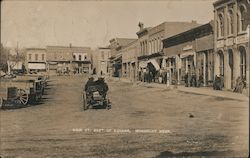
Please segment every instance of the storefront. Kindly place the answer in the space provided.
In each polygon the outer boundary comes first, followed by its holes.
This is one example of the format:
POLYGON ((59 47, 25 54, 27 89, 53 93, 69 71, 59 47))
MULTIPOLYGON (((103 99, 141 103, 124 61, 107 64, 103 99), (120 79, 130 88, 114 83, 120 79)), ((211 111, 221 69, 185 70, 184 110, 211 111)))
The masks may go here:
POLYGON ((169 74, 171 83, 173 84, 173 78, 179 84, 183 84, 192 78, 191 86, 207 86, 210 82, 210 86, 213 81, 213 47, 214 49, 213 42, 213 22, 211 22, 189 30, 171 37, 167 38, 163 40, 164 46, 164 52, 166 64, 165 64, 169 74))
POLYGON ((145 78, 147 81, 150 80, 150 82, 158 82, 159 72, 160 72, 163 59, 162 53, 153 53, 155 54, 140 56, 142 57, 138 57, 138 61, 139 65, 138 70, 138 74, 139 80, 144 80, 145 82, 145 78), (144 77, 147 76, 146 78, 144 77), (150 79, 146 79, 147 78, 148 78, 150 79), (148 77, 149 76, 151 77, 148 77))

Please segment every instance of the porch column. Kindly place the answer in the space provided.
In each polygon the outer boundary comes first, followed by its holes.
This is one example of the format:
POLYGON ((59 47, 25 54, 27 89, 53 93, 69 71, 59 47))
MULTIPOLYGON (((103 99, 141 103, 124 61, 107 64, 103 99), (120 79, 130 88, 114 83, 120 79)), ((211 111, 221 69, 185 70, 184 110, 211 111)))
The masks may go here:
POLYGON ((187 74, 188 70, 188 57, 186 57, 185 60, 186 64, 185 65, 185 71, 187 74))
POLYGON ((226 89, 231 89, 231 73, 229 65, 229 55, 228 51, 225 51, 224 54, 224 85, 226 89))
POLYGON ((207 72, 206 74, 207 70, 206 63, 207 65, 206 60, 206 54, 207 53, 203 52, 203 77, 204 87, 206 86, 207 78, 207 74, 206 76, 207 72))

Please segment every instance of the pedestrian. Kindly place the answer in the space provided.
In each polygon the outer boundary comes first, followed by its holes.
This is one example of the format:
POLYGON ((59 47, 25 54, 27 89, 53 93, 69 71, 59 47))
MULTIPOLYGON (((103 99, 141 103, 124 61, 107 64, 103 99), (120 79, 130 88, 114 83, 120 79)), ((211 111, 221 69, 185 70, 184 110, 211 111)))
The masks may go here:
POLYGON ((94 83, 99 86, 99 89, 98 90, 101 95, 105 98, 106 98, 106 95, 109 89, 108 86, 103 77, 99 77, 101 78, 97 78, 99 79, 94 83))
POLYGON ((241 80, 239 76, 236 80, 235 84, 235 88, 234 88, 233 92, 239 92, 240 90, 240 88, 241 80))
POLYGON ((220 80, 220 89, 221 91, 224 86, 224 76, 221 74, 219 78, 220 80))
POLYGON ((162 74, 163 73, 159 72, 159 76, 158 78, 160 85, 162 82, 162 74))
POLYGON ((203 83, 203 76, 204 75, 200 74, 198 80, 198 87, 200 87, 203 83))
POLYGON ((90 86, 94 85, 94 78, 92 77, 90 77, 85 85, 85 91, 87 92, 90 86))
POLYGON ((164 84, 168 83, 167 82, 167 74, 165 70, 163 76, 164 84))

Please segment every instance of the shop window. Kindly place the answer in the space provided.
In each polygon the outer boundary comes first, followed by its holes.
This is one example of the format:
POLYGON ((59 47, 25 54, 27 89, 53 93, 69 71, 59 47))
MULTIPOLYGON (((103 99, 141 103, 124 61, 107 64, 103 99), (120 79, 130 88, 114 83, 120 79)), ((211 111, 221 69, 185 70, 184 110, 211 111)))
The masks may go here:
POLYGON ((31 56, 33 55, 29 54, 29 60, 31 60, 31 56))
POLYGON ((35 61, 38 61, 38 54, 35 54, 35 61))
POLYGON ((219 63, 220 75, 224 75, 224 56, 222 52, 219 52, 219 63))
POLYGON ((240 74, 241 76, 239 77, 244 78, 246 77, 246 51, 244 47, 240 47, 239 49, 240 53, 240 74))

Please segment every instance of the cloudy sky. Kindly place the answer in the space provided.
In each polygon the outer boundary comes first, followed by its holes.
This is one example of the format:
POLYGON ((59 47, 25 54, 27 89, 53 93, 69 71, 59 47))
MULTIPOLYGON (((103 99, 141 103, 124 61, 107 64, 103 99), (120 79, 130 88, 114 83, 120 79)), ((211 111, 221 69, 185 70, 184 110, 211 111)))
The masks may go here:
POLYGON ((208 22, 213 19, 213 5, 214 0, 179 0, 145 1, 78 1, 52 1, 1 1, 1 42, 6 46, 16 46, 18 41, 19 47, 44 47, 47 45, 69 45, 70 42, 74 46, 89 46, 93 48, 99 46, 103 46, 107 45, 110 39, 116 37, 137 38, 136 33, 139 29, 138 25, 139 21, 143 22, 146 27, 151 26, 155 26, 165 21, 190 21, 195 20, 199 23, 203 24, 208 22))

